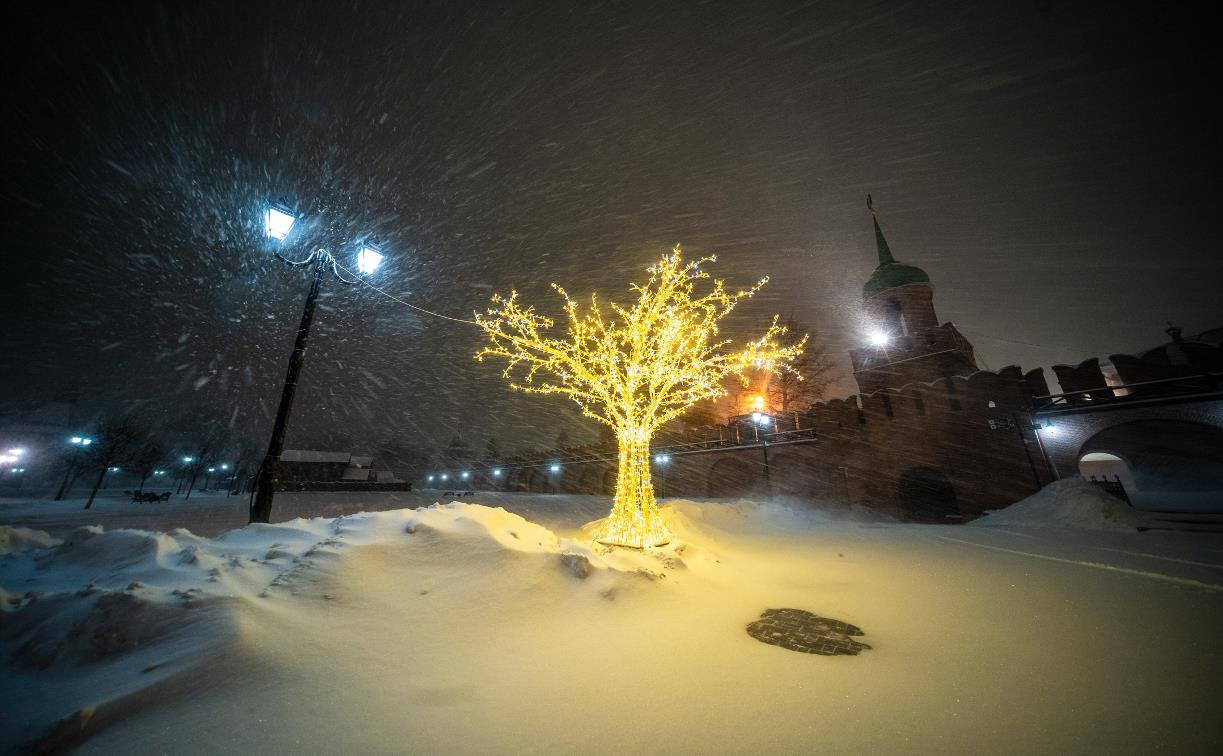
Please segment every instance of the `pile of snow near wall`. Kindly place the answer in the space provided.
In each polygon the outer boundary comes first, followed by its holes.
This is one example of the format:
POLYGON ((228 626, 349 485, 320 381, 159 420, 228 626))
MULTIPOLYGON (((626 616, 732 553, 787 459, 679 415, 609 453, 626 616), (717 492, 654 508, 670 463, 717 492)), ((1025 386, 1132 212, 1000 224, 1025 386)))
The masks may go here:
POLYGON ((1004 509, 992 512, 969 524, 973 526, 993 526, 1078 529, 1134 532, 1138 521, 1132 507, 1081 476, 1054 481, 1035 494, 1004 509))

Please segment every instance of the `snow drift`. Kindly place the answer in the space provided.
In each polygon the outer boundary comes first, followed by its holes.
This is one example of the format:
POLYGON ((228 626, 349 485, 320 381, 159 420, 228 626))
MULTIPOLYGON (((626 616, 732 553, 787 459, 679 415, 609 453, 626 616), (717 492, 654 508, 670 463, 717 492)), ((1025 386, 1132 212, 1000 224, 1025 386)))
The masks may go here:
POLYGON ((1080 476, 1052 482, 1036 493, 1004 509, 992 512, 969 524, 973 526, 999 526, 1045 528, 1064 528, 1132 532, 1136 529, 1138 519, 1130 506, 1080 476))
POLYGON ((165 533, 82 527, 57 540, 35 532, 5 533, 0 582, 9 595, 0 619, 0 675, 13 695, 0 710, 0 751, 42 749, 100 753, 642 752, 978 752, 999 741, 1018 752, 1208 751, 1219 735, 1213 700, 1223 655, 1201 639, 1223 632, 1222 590, 1208 552, 1194 557, 1175 536, 1061 529, 1055 544, 1038 531, 846 522, 838 517, 777 504, 669 502, 662 511, 676 539, 667 548, 639 551, 594 546, 580 526, 607 504, 572 497, 504 494, 495 499, 531 518, 480 504, 460 503, 250 526, 207 540, 180 529, 165 533), (818 656, 759 641, 746 630, 770 610, 811 614, 859 627, 872 650, 857 656, 818 656))
MULTIPOLYGON (((440 564, 450 581, 478 580, 517 593, 512 584, 561 583, 608 601, 623 587, 617 580, 655 579, 680 564, 673 552, 616 553, 564 538, 503 509, 455 502, 426 509, 389 511, 246 527, 211 541, 179 529, 168 534, 92 526, 79 528, 61 542, 35 530, 5 528, 1 533, 0 592, 7 615, 0 630, 0 645, 15 676, 78 680, 74 686, 31 686, 49 695, 36 694, 6 712, 2 748, 38 742, 43 746, 70 746, 89 720, 91 733, 103 724, 100 710, 114 720, 126 714, 122 703, 136 692, 210 661, 227 645, 239 643, 250 608, 273 611, 278 599, 293 597, 323 601, 368 598, 372 586, 376 595, 386 595, 385 577, 401 561, 421 576, 440 564), (356 585, 355 595, 346 596, 328 585, 356 585)), ((439 580, 427 580, 410 594, 416 598, 454 588, 439 580)))

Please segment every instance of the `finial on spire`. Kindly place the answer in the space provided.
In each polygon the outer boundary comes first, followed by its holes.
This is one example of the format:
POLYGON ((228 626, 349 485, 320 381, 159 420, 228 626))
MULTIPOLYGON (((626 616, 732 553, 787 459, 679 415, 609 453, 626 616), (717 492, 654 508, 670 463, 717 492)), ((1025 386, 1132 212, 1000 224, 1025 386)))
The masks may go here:
POLYGON ((876 210, 875 210, 872 197, 869 193, 867 196, 867 206, 873 221, 876 238, 879 261, 879 267, 883 267, 895 263, 889 247, 878 223, 876 210))

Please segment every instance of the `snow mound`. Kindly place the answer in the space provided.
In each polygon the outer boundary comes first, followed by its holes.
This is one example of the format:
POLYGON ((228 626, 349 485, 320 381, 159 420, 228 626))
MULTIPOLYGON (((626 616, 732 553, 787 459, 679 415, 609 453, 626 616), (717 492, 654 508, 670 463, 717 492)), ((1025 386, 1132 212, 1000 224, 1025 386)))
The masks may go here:
POLYGON ((1052 482, 1036 493, 1004 509, 991 512, 968 525, 982 527, 1026 527, 1043 528, 1050 527, 1089 530, 1135 532, 1138 520, 1131 507, 1081 476, 1052 482))
POLYGON ((60 541, 52 537, 44 531, 5 525, 0 525, 0 555, 16 554, 31 549, 40 549, 58 545, 60 541))
POLYGON ((153 689, 191 689, 182 682, 192 671, 235 653, 249 653, 249 630, 274 617, 303 616, 380 602, 382 615, 403 610, 407 619, 456 617, 478 611, 508 611, 542 600, 605 604, 684 566, 675 551, 627 553, 564 537, 508 511, 473 503, 454 502, 413 510, 395 510, 249 526, 208 540, 181 529, 166 533, 81 526, 61 542, 34 531, 6 528, 0 558, 0 676, 72 681, 70 696, 50 683, 1 718, 21 725, 0 727, 0 750, 40 744, 68 748, 81 737, 79 721, 118 721, 153 689))

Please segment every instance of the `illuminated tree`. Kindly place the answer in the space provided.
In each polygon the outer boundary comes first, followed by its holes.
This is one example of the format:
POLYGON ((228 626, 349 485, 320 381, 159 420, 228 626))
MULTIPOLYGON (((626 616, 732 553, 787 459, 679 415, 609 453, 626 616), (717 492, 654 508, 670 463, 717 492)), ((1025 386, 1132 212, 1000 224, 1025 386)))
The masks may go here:
POLYGON ((775 315, 764 335, 734 351, 731 340, 718 339, 719 324, 743 299, 751 297, 768 281, 766 277, 750 288, 731 292, 717 279, 705 294, 695 293, 695 284, 710 277, 701 267, 714 257, 685 262, 678 245, 648 270, 650 276, 646 284, 630 286, 637 299, 628 307, 609 302, 605 310, 594 294, 585 309, 560 286, 551 284, 563 299, 568 328, 561 338, 546 334, 555 321, 520 303, 516 291, 505 297, 496 294, 487 313, 475 316, 490 342, 475 358, 502 357, 508 362, 503 372, 513 388, 529 393, 567 395, 585 414, 613 429, 618 444, 618 474, 611 515, 600 523, 594 535, 602 543, 639 547, 665 544, 671 537, 657 510, 650 474, 650 440, 659 428, 697 402, 724 394, 723 379, 732 375, 744 380, 749 369, 783 372, 804 347, 805 338, 783 346, 779 340, 787 332, 775 315))

